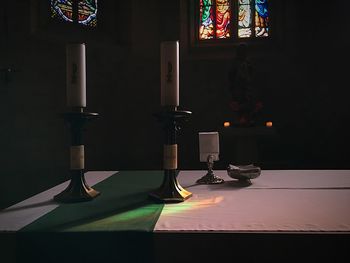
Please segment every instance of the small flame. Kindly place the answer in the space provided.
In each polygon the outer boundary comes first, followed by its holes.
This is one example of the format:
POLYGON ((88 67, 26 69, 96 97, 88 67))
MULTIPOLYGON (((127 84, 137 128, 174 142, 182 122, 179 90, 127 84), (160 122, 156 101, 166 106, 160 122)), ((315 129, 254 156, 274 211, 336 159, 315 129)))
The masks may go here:
POLYGON ((226 121, 227 122, 224 122, 223 126, 226 127, 230 127, 231 123, 230 125, 230 122, 226 121))
POLYGON ((266 127, 272 127, 273 125, 272 121, 267 121, 266 123, 266 127))

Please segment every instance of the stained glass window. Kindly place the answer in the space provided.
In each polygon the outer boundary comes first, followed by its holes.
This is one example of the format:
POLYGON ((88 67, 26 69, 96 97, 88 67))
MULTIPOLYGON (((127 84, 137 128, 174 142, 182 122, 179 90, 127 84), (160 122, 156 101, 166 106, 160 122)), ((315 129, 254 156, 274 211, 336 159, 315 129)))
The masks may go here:
POLYGON ((268 36, 268 28, 269 30, 268 23, 268 17, 269 19, 268 9, 267 0, 255 0, 255 36, 258 37, 264 37, 268 36))
POLYGON ((219 38, 229 38, 230 36, 230 29, 229 27, 231 15, 230 14, 231 10, 230 9, 230 5, 229 0, 217 0, 216 3, 216 37, 219 38))
POLYGON ((78 22, 81 24, 91 26, 96 26, 97 20, 97 0, 80 0, 78 6, 78 22))
POLYGON ((51 16, 54 18, 62 19, 62 20, 70 22, 73 22, 73 4, 72 0, 51 0, 51 16))
POLYGON ((83 25, 95 27, 97 24, 97 0, 50 0, 51 4, 51 18, 55 18, 69 22, 73 22, 78 23, 83 25))
POLYGON ((243 38, 248 38, 252 36, 252 24, 253 20, 252 11, 252 0, 239 0, 238 11, 238 37, 243 38))
POLYGON ((199 0, 199 17, 198 36, 199 40, 229 39, 242 38, 260 38, 269 36, 269 23, 268 0, 199 0))
POLYGON ((230 38, 230 26, 229 28, 231 13, 231 6, 229 0, 200 0, 200 11, 199 38, 203 40, 204 39, 211 39, 230 38))

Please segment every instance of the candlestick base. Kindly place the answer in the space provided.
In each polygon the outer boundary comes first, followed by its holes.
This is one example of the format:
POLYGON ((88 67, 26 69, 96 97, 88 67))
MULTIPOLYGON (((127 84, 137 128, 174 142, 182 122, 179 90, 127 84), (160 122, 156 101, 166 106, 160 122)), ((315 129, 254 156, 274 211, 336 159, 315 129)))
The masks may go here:
POLYGON ((99 195, 100 193, 89 186, 88 185, 85 180, 84 173, 82 170, 72 170, 71 173, 71 180, 67 188, 60 193, 54 196, 54 200, 60 202, 67 203, 78 202, 82 202, 89 201, 93 199, 99 195))
POLYGON ((196 183, 201 184, 219 184, 224 183, 224 179, 221 178, 217 176, 211 171, 212 172, 209 172, 201 178, 196 181, 196 183))
POLYGON ((184 189, 178 182, 176 174, 176 170, 164 170, 164 176, 162 185, 157 189, 149 194, 149 196, 159 202, 168 203, 175 203, 182 202, 191 197, 192 193, 184 189))
POLYGON ((207 159, 207 163, 208 171, 206 175, 196 181, 196 183, 201 184, 219 184, 224 183, 224 179, 221 178, 215 175, 213 171, 214 160, 214 156, 212 155, 208 155, 207 159))

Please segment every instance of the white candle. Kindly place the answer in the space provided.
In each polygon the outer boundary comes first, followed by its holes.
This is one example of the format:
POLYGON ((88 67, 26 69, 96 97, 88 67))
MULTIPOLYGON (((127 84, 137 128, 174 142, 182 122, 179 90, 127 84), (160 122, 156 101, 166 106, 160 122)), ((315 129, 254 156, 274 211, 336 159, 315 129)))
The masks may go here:
POLYGON ((217 132, 199 132, 199 144, 200 162, 207 162, 208 155, 212 155, 214 161, 218 161, 219 159, 219 133, 217 132))
POLYGON ((85 49, 85 44, 83 43, 81 44, 75 43, 73 44, 68 44, 66 47, 66 60, 67 78, 66 82, 67 94, 67 107, 86 107, 86 72, 85 49))
POLYGON ((179 41, 166 41, 161 43, 161 106, 179 106, 179 41))

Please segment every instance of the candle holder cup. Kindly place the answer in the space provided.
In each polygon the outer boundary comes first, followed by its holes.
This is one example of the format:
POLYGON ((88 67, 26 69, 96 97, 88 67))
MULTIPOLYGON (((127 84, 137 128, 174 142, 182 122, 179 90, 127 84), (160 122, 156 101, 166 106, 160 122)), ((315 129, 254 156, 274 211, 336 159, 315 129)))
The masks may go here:
POLYGON ((184 189, 179 183, 177 179, 177 146, 176 141, 177 133, 180 129, 182 124, 187 121, 189 117, 192 113, 189 111, 179 110, 175 107, 164 107, 162 111, 155 113, 154 115, 158 121, 162 123, 164 132, 164 153, 163 151, 164 159, 163 167, 164 169, 164 176, 163 181, 160 187, 149 194, 149 196, 159 202, 168 203, 173 203, 182 202, 191 197, 192 193, 184 189))
POLYGON ((83 112, 82 107, 78 109, 74 109, 75 111, 64 113, 63 116, 65 122, 69 124, 71 135, 71 144, 70 175, 71 179, 69 184, 67 188, 60 193, 54 196, 54 200, 65 203, 80 202, 89 201, 97 197, 100 193, 92 188, 86 183, 84 175, 84 156, 83 133, 85 126, 88 121, 98 117, 98 113, 83 112))

